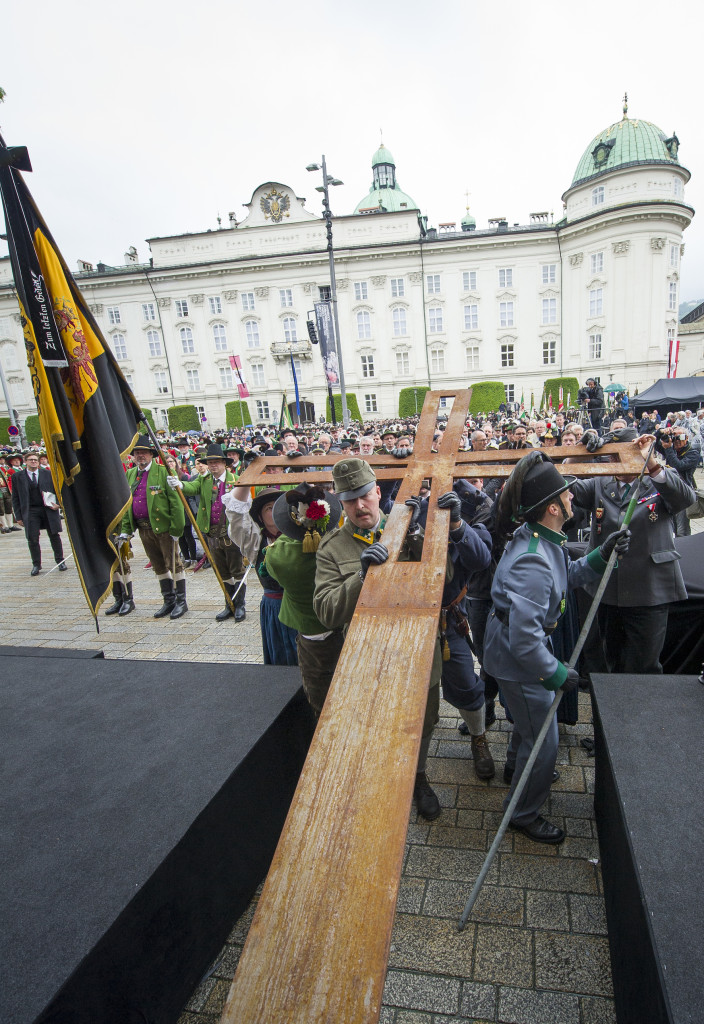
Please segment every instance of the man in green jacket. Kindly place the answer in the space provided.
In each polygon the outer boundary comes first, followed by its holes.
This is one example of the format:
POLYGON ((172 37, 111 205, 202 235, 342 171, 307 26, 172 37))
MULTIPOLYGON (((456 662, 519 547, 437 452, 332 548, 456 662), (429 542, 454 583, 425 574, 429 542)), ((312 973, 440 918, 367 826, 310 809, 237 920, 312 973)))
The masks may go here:
MULTIPOLYGON (((149 440, 135 446, 132 453, 137 466, 127 471, 127 478, 132 494, 132 502, 121 522, 121 533, 116 542, 120 546, 138 531, 146 553, 158 580, 163 598, 163 605, 153 616, 157 618, 168 616, 173 619, 179 618, 188 610, 186 601, 185 573, 179 552, 178 539, 184 530, 185 516, 182 500, 167 485, 168 470, 156 461, 157 451, 149 440)), ((108 615, 117 613, 123 616, 134 610, 134 604, 128 559, 121 559, 122 573, 114 578, 113 593, 116 602, 105 611, 108 615)))
MULTIPOLYGON (((225 494, 233 490, 237 485, 236 477, 227 466, 232 460, 227 460, 221 444, 213 443, 208 446, 205 457, 209 472, 195 480, 184 482, 173 476, 167 476, 167 484, 173 489, 182 488, 185 496, 199 495, 200 499, 196 520, 198 526, 208 540, 209 556, 220 574, 235 608, 234 616, 236 623, 246 618, 245 606, 246 586, 242 581, 244 577, 244 569, 241 551, 227 534, 228 521, 222 499, 225 494)), ((216 621, 223 621, 233 614, 228 603, 215 617, 216 621)))
MULTIPOLYGON (((388 557, 387 549, 380 540, 386 519, 380 509, 381 492, 372 467, 362 459, 352 458, 336 462, 332 472, 335 490, 347 518, 343 526, 323 537, 318 548, 313 606, 318 619, 329 629, 346 628, 352 619, 369 564, 382 564, 388 557)), ((439 691, 442 668, 440 644, 436 641, 414 790, 418 813, 428 820, 433 820, 441 814, 440 802, 428 782, 425 770, 428 751, 433 730, 439 711, 439 691)), ((420 509, 420 499, 413 498, 406 503, 412 506, 413 514, 400 560, 418 561, 421 557, 423 532, 416 525, 420 509)))

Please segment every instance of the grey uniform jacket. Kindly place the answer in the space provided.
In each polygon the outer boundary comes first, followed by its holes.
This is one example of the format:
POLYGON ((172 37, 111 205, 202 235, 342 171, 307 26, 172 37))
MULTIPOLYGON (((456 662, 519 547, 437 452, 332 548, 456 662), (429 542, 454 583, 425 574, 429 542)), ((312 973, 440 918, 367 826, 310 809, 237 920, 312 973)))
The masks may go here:
POLYGON ((557 659, 550 648, 547 631, 551 632, 563 611, 568 590, 591 581, 597 582, 607 565, 597 550, 572 562, 565 546, 566 538, 537 524, 524 523, 516 531, 501 557, 492 586, 493 610, 490 614, 485 635, 483 668, 500 680, 540 682, 548 690, 558 689, 567 677, 566 667, 557 659))
MULTIPOLYGON (((628 553, 618 560, 618 569, 611 576, 602 599, 603 603, 623 607, 650 607, 686 599, 687 595, 678 561, 680 557, 675 548, 672 516, 695 501, 695 493, 674 470, 665 469, 659 482, 645 476, 630 527, 632 538, 628 553)), ((619 500, 615 478, 609 477, 578 480, 572 484, 573 504, 591 513, 590 551, 599 546, 611 532, 618 529, 628 505, 628 496, 619 500)), ((588 584, 585 589, 593 595, 598 584, 588 584)))

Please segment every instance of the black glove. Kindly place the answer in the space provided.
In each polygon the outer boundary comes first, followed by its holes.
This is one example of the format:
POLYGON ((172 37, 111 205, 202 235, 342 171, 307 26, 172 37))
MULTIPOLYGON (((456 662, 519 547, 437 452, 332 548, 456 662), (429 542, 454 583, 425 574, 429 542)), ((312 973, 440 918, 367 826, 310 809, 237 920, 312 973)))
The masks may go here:
POLYGON ((462 505, 460 497, 453 491, 449 491, 438 497, 437 504, 440 509, 448 509, 450 512, 450 517, 453 522, 461 519, 461 511, 462 505))
POLYGON ((422 499, 418 496, 413 496, 405 501, 405 505, 411 509, 411 517, 408 529, 408 533, 415 532, 418 522, 421 510, 421 503, 422 499))
POLYGON ((252 450, 250 450, 245 452, 243 459, 243 462, 247 464, 247 465, 252 462, 259 457, 259 453, 252 450))
POLYGON ((376 541, 364 550, 360 557, 361 567, 360 572, 360 576, 363 581, 370 566, 383 564, 388 558, 388 550, 382 542, 376 541))
POLYGON ((586 431, 585 431, 582 437, 582 442, 590 453, 597 451, 601 446, 599 435, 596 430, 591 429, 586 431))
POLYGON ((614 548, 619 556, 625 554, 629 548, 631 537, 631 531, 627 528, 614 532, 609 535, 602 544, 599 549, 601 557, 607 562, 614 548))
POLYGON ((394 457, 398 459, 404 459, 409 457, 411 453, 409 449, 394 449, 390 454, 394 457))
POLYGON ((567 677, 562 685, 559 689, 566 694, 576 690, 579 684, 579 673, 573 668, 567 668, 568 673, 567 677))
POLYGON ((286 453, 286 457, 290 459, 302 457, 303 453, 299 450, 291 450, 286 453))

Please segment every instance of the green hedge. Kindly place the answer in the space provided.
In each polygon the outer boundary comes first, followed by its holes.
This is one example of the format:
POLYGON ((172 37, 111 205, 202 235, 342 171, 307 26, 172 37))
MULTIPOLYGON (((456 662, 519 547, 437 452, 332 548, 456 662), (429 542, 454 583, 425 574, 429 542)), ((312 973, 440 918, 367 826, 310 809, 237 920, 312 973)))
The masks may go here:
POLYGON ((470 414, 475 415, 479 413, 485 413, 498 411, 500 405, 506 402, 506 395, 504 383, 497 381, 482 381, 472 385, 472 391, 469 408, 470 414))
POLYGON ((225 409, 226 413, 226 427, 229 429, 236 429, 253 422, 251 418, 247 402, 238 400, 234 400, 226 403, 225 409))
POLYGON ((198 415, 197 408, 193 405, 182 405, 180 406, 171 406, 168 410, 168 420, 170 432, 173 433, 184 432, 188 430, 201 430, 201 425, 198 415))
POLYGON ((407 418, 421 413, 426 392, 432 390, 427 386, 421 386, 414 388, 403 388, 399 394, 399 418, 407 418))
POLYGON ((548 379, 544 382, 545 407, 548 408, 548 396, 552 394, 553 410, 557 412, 559 404, 559 388, 563 387, 564 403, 566 409, 568 406, 568 396, 569 394, 572 407, 577 405, 577 396, 579 389, 579 385, 577 377, 560 377, 548 379))
POLYGON ((24 426, 24 430, 27 440, 30 444, 34 443, 35 444, 40 442, 42 438, 42 431, 40 423, 39 416, 35 414, 27 417, 24 426))
MULTIPOLYGON (((156 428, 154 419, 152 411, 148 409, 143 409, 144 414, 152 429, 152 430, 156 432, 156 428)), ((140 423, 139 428, 139 434, 147 434, 147 429, 144 423, 140 423)))
POLYGON ((0 417, 0 446, 9 443, 8 427, 12 424, 9 417, 0 417))
MULTIPOLYGON (((362 418, 359 408, 356 395, 348 392, 346 396, 347 405, 351 420, 357 420, 362 423, 362 418)), ((342 407, 342 399, 340 394, 334 394, 334 404, 337 424, 342 424, 343 420, 342 407)), ((326 421, 331 422, 332 420, 329 396, 326 400, 326 421)))

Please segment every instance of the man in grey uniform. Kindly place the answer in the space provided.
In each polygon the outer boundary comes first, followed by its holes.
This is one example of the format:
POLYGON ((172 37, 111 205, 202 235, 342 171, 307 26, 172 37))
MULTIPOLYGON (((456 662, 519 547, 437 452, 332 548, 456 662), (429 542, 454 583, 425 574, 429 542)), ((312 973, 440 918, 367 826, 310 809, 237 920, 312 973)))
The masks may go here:
MULTIPOLYGON (((502 492, 499 504, 499 529, 505 533, 513 522, 522 522, 507 545, 498 566, 492 587, 493 612, 489 616, 484 643, 484 668, 496 678, 515 723, 507 754, 507 768, 514 767, 510 790, 504 804, 506 808, 558 689, 573 690, 578 686, 578 673, 558 660, 552 652, 550 638, 564 609, 568 589, 597 579, 604 572, 611 551, 616 548, 620 555, 627 550, 630 535, 627 529, 611 533, 597 549, 577 561, 570 561, 562 528, 571 515, 571 488, 576 478, 562 476, 543 451, 533 451, 518 463, 502 492)), ((558 744, 557 720, 553 719, 510 824, 538 843, 561 843, 565 832, 545 819, 539 812, 550 792, 558 744)))

